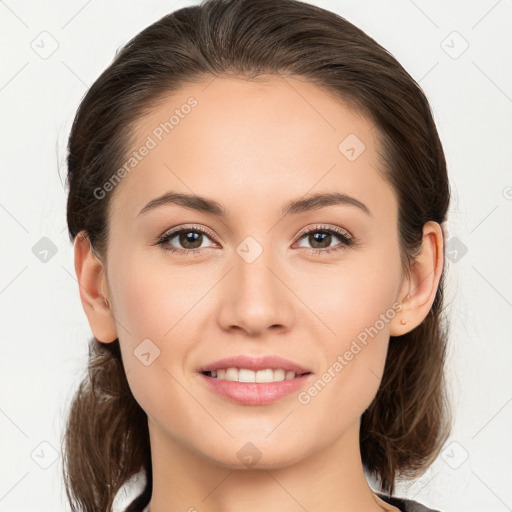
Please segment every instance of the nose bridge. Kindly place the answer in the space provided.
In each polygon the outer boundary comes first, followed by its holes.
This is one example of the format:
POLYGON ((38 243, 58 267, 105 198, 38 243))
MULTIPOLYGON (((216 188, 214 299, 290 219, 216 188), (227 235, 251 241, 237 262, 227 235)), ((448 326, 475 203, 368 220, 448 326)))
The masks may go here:
POLYGON ((269 285, 271 273, 269 268, 272 268, 275 259, 270 238, 269 236, 263 241, 248 235, 236 248, 235 265, 237 275, 241 282, 245 282, 251 287, 257 285, 260 281, 263 286, 269 285))
POLYGON ((281 293, 277 289, 282 284, 277 281, 271 269, 276 266, 276 256, 272 247, 271 236, 257 239, 252 236, 248 236, 236 247, 236 254, 234 258, 235 269, 235 278, 237 282, 237 292, 241 292, 242 296, 246 293, 254 299, 262 300, 268 302, 275 298, 275 295, 281 293))
POLYGON ((248 331, 256 332, 274 325, 286 325, 290 319, 290 312, 286 294, 286 288, 281 280, 275 275, 279 273, 278 257, 271 248, 271 237, 266 237, 265 242, 258 240, 254 237, 248 236, 237 246, 233 255, 233 267, 223 303, 222 320, 225 325, 237 325, 248 331))

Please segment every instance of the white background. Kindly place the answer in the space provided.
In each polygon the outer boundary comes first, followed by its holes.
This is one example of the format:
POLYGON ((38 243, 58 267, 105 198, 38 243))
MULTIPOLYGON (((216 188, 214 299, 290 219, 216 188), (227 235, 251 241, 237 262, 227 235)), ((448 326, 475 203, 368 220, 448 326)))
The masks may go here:
MULTIPOLYGON (((65 409, 86 368, 87 342, 91 334, 79 297, 65 217, 65 148, 70 126, 81 97, 113 58, 116 50, 138 32, 161 17, 192 2, 48 1, 0 0, 0 158, 1 178, 0 201, 1 248, 0 300, 1 316, 0 403, 0 512, 32 512, 69 510, 64 498, 59 454, 65 409), (56 245, 57 253, 44 264, 31 250, 42 237, 47 237, 56 245), (42 58, 35 48, 50 50, 52 45, 59 45, 53 54, 42 58)), ((448 267, 447 309, 452 321, 448 372, 455 417, 454 431, 445 451, 423 477, 412 484, 401 485, 397 492, 445 512, 504 512, 512 509, 512 442, 509 429, 512 422, 512 348, 510 326, 512 315, 512 121, 511 0, 451 1, 400 0, 388 1, 312 1, 349 19, 390 51, 420 84, 430 100, 447 157, 453 197, 448 224, 448 238, 454 245, 448 267)))

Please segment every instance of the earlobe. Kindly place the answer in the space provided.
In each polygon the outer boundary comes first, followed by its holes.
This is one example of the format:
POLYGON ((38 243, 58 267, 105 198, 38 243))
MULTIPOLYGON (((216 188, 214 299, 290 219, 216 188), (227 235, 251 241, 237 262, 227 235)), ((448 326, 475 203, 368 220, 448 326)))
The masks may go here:
POLYGON ((422 246, 420 252, 415 258, 410 271, 410 275, 402 288, 401 293, 405 295, 400 301, 403 307, 399 313, 392 321, 390 325, 390 336, 400 336, 414 329, 426 318, 433 304, 439 284, 443 267, 443 254, 444 242, 442 229, 438 222, 430 221, 424 224, 422 246), (406 296, 404 292, 405 287, 408 291, 406 296))
POLYGON ((88 237, 84 232, 79 232, 75 238, 74 245, 74 264, 78 282, 81 301, 90 326, 96 339, 104 343, 114 342, 117 337, 117 332, 114 319, 111 311, 110 302, 107 297, 108 293, 104 266, 94 253, 88 237))

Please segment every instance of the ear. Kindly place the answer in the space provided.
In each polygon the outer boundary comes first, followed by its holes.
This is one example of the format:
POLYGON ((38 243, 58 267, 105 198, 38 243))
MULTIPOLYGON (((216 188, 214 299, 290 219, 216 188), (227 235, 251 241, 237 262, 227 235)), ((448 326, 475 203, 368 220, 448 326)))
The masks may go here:
POLYGON ((433 304, 439 284, 443 267, 444 241, 442 228, 438 222, 430 221, 424 225, 423 232, 422 246, 420 252, 414 259, 410 274, 404 281, 400 290, 399 299, 404 308, 390 321, 390 336, 400 336, 414 329, 426 318, 433 304))
POLYGON ((102 263, 93 252, 89 239, 85 233, 81 232, 75 237, 74 246, 74 257, 75 271, 77 276, 81 301, 91 329, 96 339, 101 342, 108 343, 115 341, 117 337, 117 332, 114 319, 109 305, 106 304, 105 297, 110 302, 104 268, 102 263))

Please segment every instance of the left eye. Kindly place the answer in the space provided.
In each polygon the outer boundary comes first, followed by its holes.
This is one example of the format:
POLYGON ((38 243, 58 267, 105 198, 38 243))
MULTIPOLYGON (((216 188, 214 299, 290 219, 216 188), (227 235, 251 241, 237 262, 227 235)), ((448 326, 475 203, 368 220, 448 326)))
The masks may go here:
MULTIPOLYGON (((209 239, 214 238, 211 234, 200 228, 180 228, 162 236, 157 244, 167 251, 178 253, 188 254, 200 252, 199 249, 213 246, 202 246, 204 236, 209 239), (171 242, 176 238, 183 248, 174 247, 171 242)), ((302 233, 298 240, 306 239, 313 247, 306 247, 310 253, 327 253, 338 250, 354 245, 355 241, 348 233, 336 229, 324 227, 319 227, 302 233), (332 247, 333 236, 342 242, 332 247)))
POLYGON ((318 227, 302 234, 300 240, 306 238, 307 240, 312 246, 311 248, 307 248, 310 252, 317 253, 324 252, 322 253, 327 253, 338 250, 354 245, 354 239, 347 233, 332 228, 322 227, 318 227), (334 246, 330 246, 333 240, 333 236, 342 241, 334 246))

